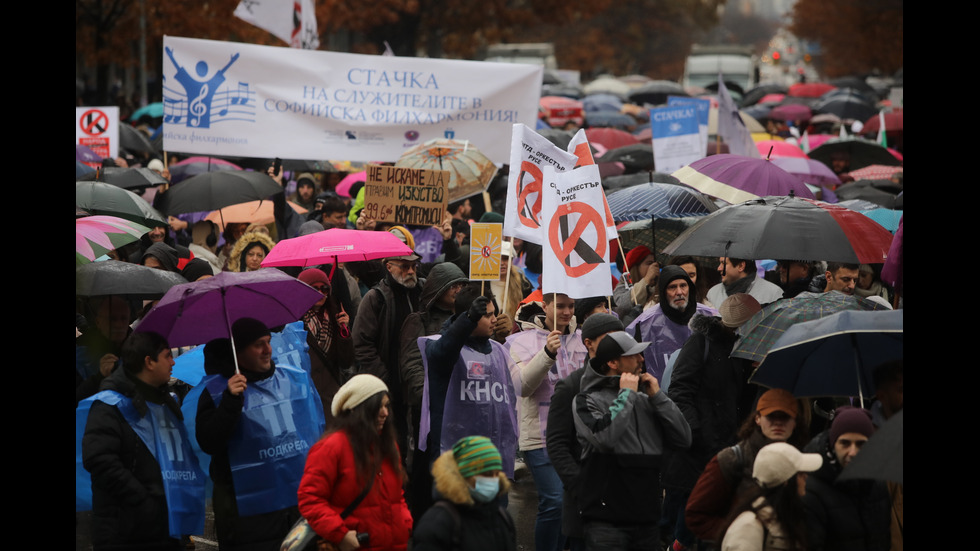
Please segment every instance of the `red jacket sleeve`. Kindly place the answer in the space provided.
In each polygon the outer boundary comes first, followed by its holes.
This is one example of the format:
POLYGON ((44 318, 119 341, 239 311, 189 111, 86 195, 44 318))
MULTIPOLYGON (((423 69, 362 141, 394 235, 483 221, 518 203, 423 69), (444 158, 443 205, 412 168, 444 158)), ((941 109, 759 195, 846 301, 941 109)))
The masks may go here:
POLYGON ((722 473, 716 455, 709 462, 699 478, 688 499, 685 511, 685 520, 689 529, 701 540, 716 541, 730 510, 732 502, 732 489, 722 473))
POLYGON ((332 505, 331 500, 338 481, 345 477, 357 477, 355 472, 346 472, 345 464, 352 467, 353 462, 343 461, 342 454, 352 454, 345 436, 336 433, 314 445, 309 452, 298 491, 298 507, 300 512, 317 534, 328 541, 336 544, 340 542, 349 530, 340 515, 344 508, 332 505))

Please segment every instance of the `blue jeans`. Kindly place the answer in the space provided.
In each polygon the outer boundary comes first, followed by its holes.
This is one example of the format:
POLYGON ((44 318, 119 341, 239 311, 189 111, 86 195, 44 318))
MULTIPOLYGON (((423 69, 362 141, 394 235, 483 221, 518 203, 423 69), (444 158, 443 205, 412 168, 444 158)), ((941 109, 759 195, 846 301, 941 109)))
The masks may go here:
POLYGON ((545 448, 523 451, 526 464, 530 470, 535 483, 538 497, 538 509, 535 526, 535 550, 540 551, 562 551, 564 544, 561 528, 563 489, 562 483, 550 461, 545 448))

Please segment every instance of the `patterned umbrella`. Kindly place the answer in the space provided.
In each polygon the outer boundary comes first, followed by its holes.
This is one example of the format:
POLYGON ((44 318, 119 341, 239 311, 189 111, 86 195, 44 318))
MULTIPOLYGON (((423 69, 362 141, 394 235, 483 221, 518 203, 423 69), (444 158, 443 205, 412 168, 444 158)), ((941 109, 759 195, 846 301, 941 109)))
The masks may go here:
POLYGON ((450 179, 448 187, 448 201, 453 202, 485 191, 497 172, 497 168, 470 140, 433 139, 406 150, 396 162, 395 167, 450 171, 450 179))
POLYGON ((93 261, 97 258, 113 250, 138 240, 143 235, 151 230, 147 227, 124 219, 112 216, 89 216, 81 218, 76 218, 76 251, 75 255, 76 265, 82 265, 93 261))
POLYGON ((895 173, 903 172, 904 168, 901 166, 877 165, 868 166, 846 173, 854 180, 885 180, 890 179, 895 173))
POLYGON ((76 207, 81 208, 94 215, 105 215, 118 217, 150 227, 163 226, 168 226, 167 219, 140 196, 130 191, 108 183, 95 181, 76 181, 76 207))
POLYGON ((609 194, 607 200, 615 222, 646 220, 653 218, 676 218, 705 215, 718 210, 717 206, 709 199, 699 192, 685 186, 662 183, 646 183, 617 191, 609 194))
POLYGON ((792 298, 779 300, 765 306, 748 321, 740 330, 742 337, 730 356, 748 359, 752 361, 762 361, 774 344, 789 328, 798 323, 819 319, 846 310, 887 310, 888 308, 874 301, 835 291, 821 293, 804 292, 792 298))

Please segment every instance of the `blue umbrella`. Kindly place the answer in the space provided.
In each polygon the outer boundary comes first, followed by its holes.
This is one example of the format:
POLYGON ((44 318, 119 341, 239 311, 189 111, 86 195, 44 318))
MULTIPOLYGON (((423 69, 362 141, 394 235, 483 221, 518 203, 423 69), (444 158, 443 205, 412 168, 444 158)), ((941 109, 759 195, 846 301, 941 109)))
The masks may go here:
POLYGON ((754 383, 769 387, 787 389, 797 397, 858 396, 863 403, 863 395, 875 392, 872 373, 876 367, 886 362, 903 358, 904 310, 872 311, 847 310, 812 321, 797 323, 786 330, 776 341, 750 379, 754 383))
POLYGON ((95 169, 85 164, 80 161, 76 160, 76 181, 77 181, 87 175, 95 172, 95 169))
POLYGON ((129 120, 136 121, 144 115, 148 115, 152 118, 158 118, 163 117, 164 111, 164 107, 162 102, 155 102, 147 105, 136 110, 132 115, 129 120))
POLYGON ((899 223, 905 211, 882 208, 873 208, 875 209, 861 210, 862 213, 881 225, 886 229, 893 234, 897 231, 899 223))

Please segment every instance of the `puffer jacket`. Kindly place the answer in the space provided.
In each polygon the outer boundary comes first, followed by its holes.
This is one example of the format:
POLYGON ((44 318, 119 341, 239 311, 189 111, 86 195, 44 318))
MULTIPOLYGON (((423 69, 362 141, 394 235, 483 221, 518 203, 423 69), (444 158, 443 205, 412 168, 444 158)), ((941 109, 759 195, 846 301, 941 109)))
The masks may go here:
POLYGON ((403 493, 402 482, 396 467, 385 461, 370 490, 348 517, 342 519, 339 514, 363 492, 365 482, 358 479, 353 451, 346 433, 339 431, 326 436, 310 449, 298 493, 298 506, 300 512, 317 534, 329 542, 339 544, 349 530, 369 534, 369 542, 360 549, 393 550, 406 549, 413 523, 403 493))
MULTIPOLYGON (((439 505, 431 507, 418 521, 412 539, 412 551, 452 551, 456 549, 471 551, 516 551, 516 530, 512 519, 506 509, 500 505, 499 499, 486 503, 476 503, 470 493, 468 484, 461 474, 451 450, 443 453, 434 463, 432 469, 436 490, 442 499, 448 501, 459 515, 458 525, 451 511, 439 505), (453 543, 454 534, 459 536, 459 547, 453 543)), ((498 475, 500 482, 499 496, 506 494, 510 487, 509 481, 501 471, 498 475)))
POLYGON ((521 331, 508 336, 505 343, 513 360, 519 369, 520 385, 516 389, 520 397, 518 411, 520 422, 519 450, 531 450, 545 448, 545 426, 541 421, 547 414, 556 383, 582 365, 589 354, 581 338, 581 331, 577 329, 574 315, 561 338, 561 344, 555 358, 551 358, 544 348, 550 331, 546 328, 542 302, 530 302, 521 306, 517 313, 521 331))
POLYGON ((620 377, 600 375, 591 365, 586 365, 582 380, 582 389, 575 399, 574 418, 577 434, 583 450, 583 462, 578 485, 583 520, 599 520, 619 525, 658 522, 660 515, 661 490, 660 481, 661 458, 667 446, 683 450, 691 445, 691 429, 680 410, 663 391, 649 397, 645 393, 619 388, 620 377))

